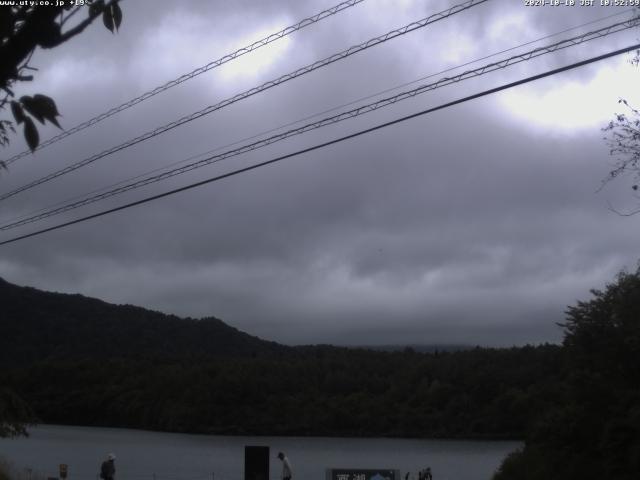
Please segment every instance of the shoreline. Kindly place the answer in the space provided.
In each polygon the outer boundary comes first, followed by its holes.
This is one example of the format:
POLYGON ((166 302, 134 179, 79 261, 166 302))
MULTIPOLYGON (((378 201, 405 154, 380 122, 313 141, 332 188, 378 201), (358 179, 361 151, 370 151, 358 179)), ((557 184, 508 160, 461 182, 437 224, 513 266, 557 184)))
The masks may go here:
POLYGON ((304 433, 272 434, 241 431, 176 431, 139 428, 128 426, 95 425, 82 425, 58 423, 41 423, 31 425, 26 429, 29 431, 34 428, 43 427, 55 427, 86 429, 106 429, 123 432, 125 431, 177 435, 209 436, 234 438, 241 437, 274 438, 282 438, 286 439, 295 438, 316 439, 373 440, 419 440, 444 442, 448 441, 455 442, 524 442, 525 439, 512 436, 485 436, 481 435, 475 436, 439 436, 423 437, 392 435, 344 435, 331 433, 321 434, 304 433))

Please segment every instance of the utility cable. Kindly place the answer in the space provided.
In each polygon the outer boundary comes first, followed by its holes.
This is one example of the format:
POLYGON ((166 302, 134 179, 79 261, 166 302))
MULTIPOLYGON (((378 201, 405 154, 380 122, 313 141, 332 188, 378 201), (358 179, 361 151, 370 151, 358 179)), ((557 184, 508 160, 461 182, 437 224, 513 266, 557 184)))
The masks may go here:
POLYGON ((595 24, 611 18, 633 12, 633 8, 624 11, 618 12, 535 39, 467 62, 438 71, 408 82, 353 100, 307 116, 231 142, 165 165, 96 189, 66 199, 28 213, 15 216, 4 221, 14 222, 80 199, 109 190, 121 185, 170 168, 187 163, 196 159, 261 137, 269 134, 341 109, 417 83, 482 61, 523 47, 528 46, 559 35, 595 24))
POLYGON ((640 49, 640 43, 555 69, 496 87, 424 110, 347 135, 284 155, 262 162, 181 187, 159 194, 83 217, 0 242, 0 246, 12 243, 82 222, 153 201, 246 172, 278 162, 367 134, 415 118, 505 90, 524 84, 554 75, 635 50, 640 49))
POLYGON ((165 180, 172 177, 255 150, 298 135, 387 107, 400 101, 412 98, 420 94, 462 81, 467 79, 476 77, 548 54, 592 40, 596 39, 634 27, 640 22, 640 16, 628 21, 617 23, 604 28, 567 39, 517 55, 450 77, 446 77, 439 80, 357 108, 301 126, 243 146, 149 177, 55 208, 0 226, 0 232, 12 229, 91 204, 122 193, 165 180))
MULTIPOLYGON (((330 8, 302 20, 297 23, 265 37, 209 63, 197 68, 192 71, 144 93, 122 104, 81 123, 39 144, 35 150, 40 150, 84 129, 92 126, 112 116, 171 88, 244 55, 260 48, 344 10, 363 2, 365 0, 349 0, 340 3, 330 8)), ((32 150, 26 150, 5 161, 6 166, 30 154, 32 150)))
POLYGON ((39 179, 22 186, 0 196, 0 201, 4 200, 24 191, 69 173, 109 155, 159 135, 167 131, 216 111, 236 102, 333 63, 397 37, 439 21, 490 0, 469 0, 435 14, 359 44, 320 60, 251 89, 162 126, 121 144, 68 166, 39 179))

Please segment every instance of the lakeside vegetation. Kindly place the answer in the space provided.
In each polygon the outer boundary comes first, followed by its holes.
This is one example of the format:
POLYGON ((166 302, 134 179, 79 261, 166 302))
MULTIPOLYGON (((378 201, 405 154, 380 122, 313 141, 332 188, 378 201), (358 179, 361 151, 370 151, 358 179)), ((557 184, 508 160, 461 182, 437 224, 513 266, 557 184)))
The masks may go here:
POLYGON ((563 394, 561 372, 564 361, 560 347, 551 345, 506 349, 477 348, 465 351, 420 353, 410 349, 391 352, 326 346, 288 347, 247 335, 213 318, 200 320, 184 319, 131 306, 118 306, 77 295, 57 294, 0 282, 6 315, 0 323, 4 335, 0 336, 1 384, 12 389, 31 406, 39 420, 46 423, 125 427, 178 432, 237 434, 367 436, 474 438, 522 438, 539 413, 560 400, 563 394))
POLYGON ((640 471, 640 268, 634 273, 621 273, 615 281, 603 290, 592 290, 592 298, 568 309, 566 321, 563 325, 565 335, 562 348, 565 359, 563 378, 565 394, 561 402, 556 402, 531 424, 528 430, 524 449, 508 456, 494 480, 575 479, 599 479, 636 480, 640 471))
POLYGON ((561 379, 557 374, 563 358, 558 346, 543 346, 500 350, 483 349, 443 354, 393 353, 320 347, 297 349, 278 358, 240 358, 197 362, 155 359, 138 360, 126 359, 39 362, 5 371, 1 378, 26 400, 45 423, 127 427, 166 431, 230 434, 431 437, 464 438, 523 438, 527 428, 540 412, 552 406, 562 394, 561 379))
POLYGON ((128 306, 116 306, 84 297, 46 293, 1 282, 0 289, 8 313, 0 322, 1 330, 12 334, 0 336, 4 367, 0 373, 0 382, 25 400, 43 423, 126 427, 179 432, 236 434, 418 437, 423 438, 526 438, 524 448, 506 458, 494 480, 613 478, 631 480, 640 469, 640 269, 633 273, 623 273, 602 291, 592 291, 593 298, 568 309, 562 345, 544 345, 502 349, 480 348, 452 352, 380 351, 326 346, 288 347, 251 337, 215 319, 183 319, 128 306))
POLYGON ((12 463, 8 461, 0 455, 0 480, 45 480, 45 476, 38 472, 31 469, 28 470, 16 468, 12 463))

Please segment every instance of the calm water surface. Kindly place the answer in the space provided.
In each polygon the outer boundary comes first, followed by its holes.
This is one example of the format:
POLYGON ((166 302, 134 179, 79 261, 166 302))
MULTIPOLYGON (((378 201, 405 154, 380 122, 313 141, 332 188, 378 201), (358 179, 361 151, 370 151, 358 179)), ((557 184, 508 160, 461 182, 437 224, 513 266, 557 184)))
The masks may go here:
POLYGON ((519 446, 518 442, 455 441, 430 440, 274 437, 236 437, 161 433, 133 430, 47 425, 32 429, 29 438, 0 440, 0 456, 12 463, 17 470, 29 467, 45 476, 57 476, 58 465, 63 462, 69 465, 69 480, 95 480, 102 460, 111 452, 116 454, 116 480, 243 480, 244 445, 266 445, 271 447, 271 478, 275 480, 280 477, 281 465, 275 456, 279 450, 285 451, 292 464, 295 480, 324 480, 325 468, 380 468, 399 469, 403 478, 407 471, 413 475, 420 469, 431 466, 435 480, 464 480, 489 479, 504 457, 519 446))

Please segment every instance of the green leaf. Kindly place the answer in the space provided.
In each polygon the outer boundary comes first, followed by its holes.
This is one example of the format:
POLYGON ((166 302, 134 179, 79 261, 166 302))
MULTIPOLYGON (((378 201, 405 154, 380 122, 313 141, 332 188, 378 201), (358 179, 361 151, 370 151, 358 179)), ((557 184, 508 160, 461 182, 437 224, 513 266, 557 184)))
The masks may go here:
POLYGON ((62 128, 55 117, 60 116, 55 103, 53 99, 47 96, 41 94, 37 94, 33 96, 33 101, 37 108, 40 114, 47 120, 55 124, 58 128, 62 128))
POLYGON ((24 96, 20 98, 20 101, 25 110, 43 124, 47 120, 54 124, 59 128, 61 127, 55 117, 60 116, 54 101, 49 97, 41 94, 37 94, 32 97, 28 96, 24 96))
POLYGON ((39 143, 39 135, 36 127, 33 121, 30 117, 25 117, 24 122, 24 133, 25 139, 28 145, 32 152, 36 149, 39 143))
POLYGON ((120 24, 121 26, 122 18, 123 14, 118 2, 116 2, 112 4, 112 15, 115 25, 116 30, 119 30, 120 24))
POLYGON ((114 19, 112 14, 111 9, 105 9, 102 15, 104 26, 109 30, 113 33, 114 33, 114 19))
POLYGON ((45 23, 40 25, 38 30, 37 37, 38 44, 43 48, 52 48, 60 44, 61 40, 61 31, 60 26, 56 23, 45 23))
POLYGON ((10 106, 11 104, 11 107, 12 113, 17 124, 21 124, 24 120, 25 116, 22 107, 19 103, 15 101, 11 101, 10 106))
POLYGON ((28 96, 24 96, 19 99, 22 105, 26 111, 37 119, 40 123, 44 124, 44 117, 37 102, 35 102, 33 97, 28 96))
POLYGON ((104 9, 104 0, 100 0, 98 1, 92 2, 89 7, 89 15, 93 17, 97 17, 104 9))

